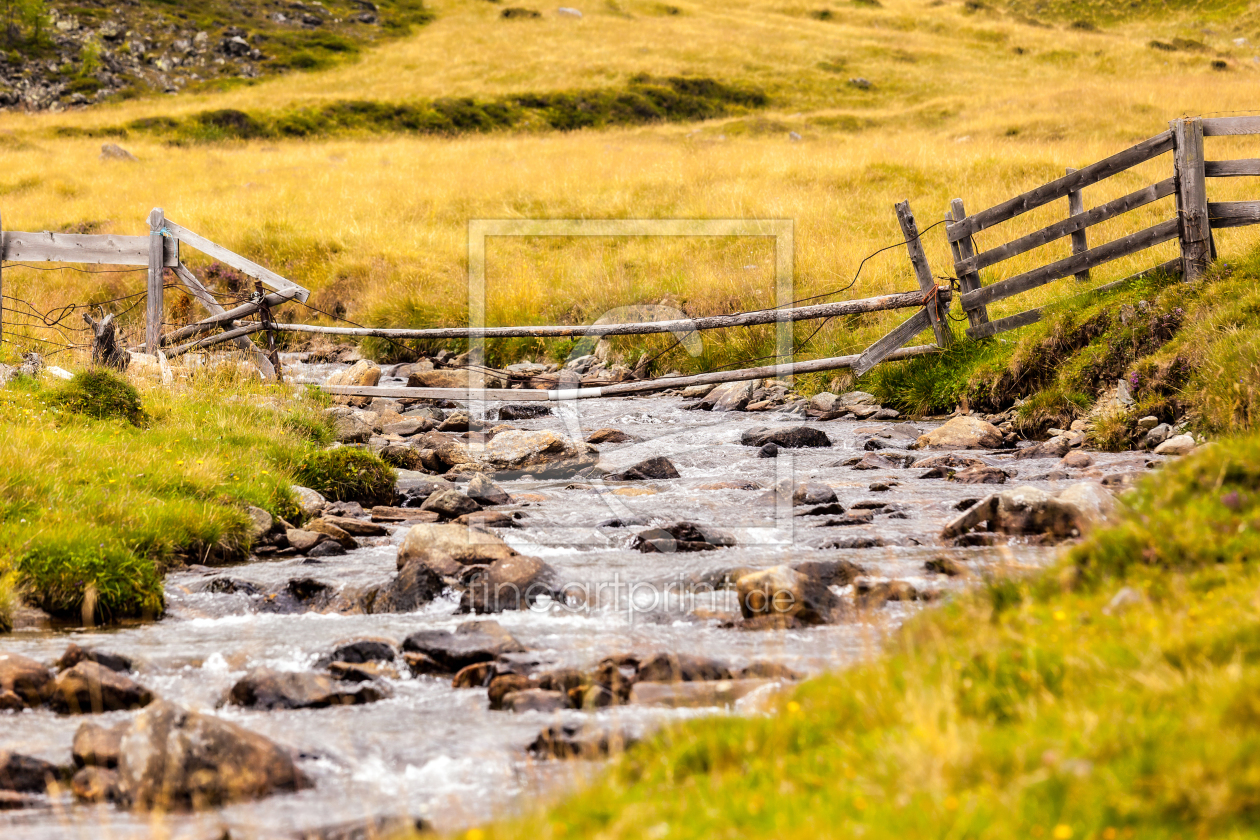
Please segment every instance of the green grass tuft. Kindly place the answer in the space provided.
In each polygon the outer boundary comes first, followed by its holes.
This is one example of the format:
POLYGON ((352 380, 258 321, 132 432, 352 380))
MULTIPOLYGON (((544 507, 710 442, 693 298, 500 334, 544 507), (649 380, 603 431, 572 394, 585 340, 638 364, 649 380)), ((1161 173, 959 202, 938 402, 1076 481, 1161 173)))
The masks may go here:
POLYGON ((375 454, 359 449, 342 447, 326 451, 307 453, 300 461, 292 465, 291 470, 297 484, 313 489, 332 501, 355 501, 368 506, 393 504, 395 497, 396 472, 375 454))
POLYGON ((146 416, 142 407, 139 393, 136 388, 117 375, 103 368, 97 368, 75 375, 71 380, 49 392, 46 399, 49 405, 97 420, 116 419, 126 420, 134 425, 142 425, 146 416))

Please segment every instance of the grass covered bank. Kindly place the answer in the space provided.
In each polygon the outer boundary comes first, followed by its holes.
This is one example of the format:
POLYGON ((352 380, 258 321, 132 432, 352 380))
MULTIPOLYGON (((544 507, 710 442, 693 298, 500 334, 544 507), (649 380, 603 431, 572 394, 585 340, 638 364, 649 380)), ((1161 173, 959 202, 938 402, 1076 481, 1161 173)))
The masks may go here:
POLYGON ((296 478, 334 483, 345 478, 317 452, 331 440, 320 400, 232 374, 206 375, 172 386, 140 384, 138 391, 112 375, 90 371, 63 385, 45 375, 38 381, 21 377, 0 389, 0 603, 0 628, 4 628, 19 597, 62 619, 96 621, 159 616, 163 608, 162 577, 167 568, 182 563, 220 563, 244 558, 250 546, 252 522, 245 508, 251 504, 294 522, 300 515, 290 488, 296 478))
POLYGON ((633 750, 586 790, 529 818, 473 830, 466 836, 484 838, 640 837, 669 838, 777 837, 1126 838, 1253 837, 1260 803, 1260 772, 1254 759, 1260 740, 1260 574, 1242 558, 1260 555, 1260 437, 1213 445, 1149 478, 1131 497, 1125 520, 1071 550, 1059 566, 1028 580, 998 580, 912 620, 876 662, 804 683, 773 715, 758 719, 713 718, 673 728, 633 750))

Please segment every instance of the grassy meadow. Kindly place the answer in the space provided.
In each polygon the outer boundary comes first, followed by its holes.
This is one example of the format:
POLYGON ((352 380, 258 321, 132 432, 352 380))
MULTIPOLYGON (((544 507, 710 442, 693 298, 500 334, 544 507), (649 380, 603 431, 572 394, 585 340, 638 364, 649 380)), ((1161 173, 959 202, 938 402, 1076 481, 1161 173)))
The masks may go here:
MULTIPOLYGON (((477 0, 437 0, 431 25, 327 71, 270 78, 222 92, 142 99, 73 112, 0 116, 0 205, 8 228, 140 233, 149 207, 160 206, 174 219, 313 288, 312 306, 358 322, 399 327, 465 323, 466 227, 469 218, 788 218, 794 221, 796 297, 845 288, 865 255, 900 238, 891 205, 908 198, 923 228, 939 220, 954 196, 978 210, 1161 131, 1172 116, 1245 110, 1260 68, 1244 39, 1255 15, 1236 3, 1175 4, 1120 21, 1100 4, 1054 4, 1035 19, 1027 9, 902 0, 793 6, 770 2, 654 4, 610 2, 585 10, 583 19, 501 20, 499 7, 477 0), (525 127, 438 135, 352 127, 299 138, 272 137, 207 142, 136 126, 236 109, 263 121, 311 109, 367 102, 376 107, 468 97, 474 101, 623 89, 638 76, 702 78, 767 95, 767 104, 713 120, 562 132, 525 127), (98 160, 102 140, 119 142, 140 158, 138 163, 98 160)), ((590 322, 617 305, 665 301, 694 314, 722 313, 772 304, 773 261, 765 243, 749 240, 526 240, 492 241, 488 253, 488 324, 590 322)), ((105 297, 99 277, 8 268, 5 292, 48 306, 105 297)), ((656 372, 738 362, 772 353, 771 330, 708 335, 704 356, 665 355, 656 372)), ((893 314, 826 325, 803 352, 809 355, 853 352, 897 322, 893 314)), ((896 248, 869 262, 847 297, 914 288, 907 258, 896 248)), ((1085 191, 1089 206, 1172 174, 1168 155, 1085 191)), ((1171 198, 1089 231, 1095 243, 1171 217, 1171 198)), ((1067 214, 1062 201, 978 237, 989 247, 1067 214)), ((1000 279, 1069 252, 1066 239, 988 270, 986 280, 1000 279)), ((1172 243, 1095 271, 1097 283, 1115 279, 1173 256, 1172 243)), ((568 343, 495 344, 491 361, 568 353, 568 343)), ((1070 278, 990 310, 1008 315, 1078 289, 1070 278)), ((940 228, 923 238, 935 273, 953 273, 940 228)), ((1208 154, 1228 158, 1255 154, 1247 138, 1212 138, 1208 154)), ((1212 182, 1212 199, 1253 197, 1253 178, 1212 182)), ((1257 236, 1245 228, 1218 235, 1225 256, 1249 251, 1257 236)), ((124 294, 138 290, 139 275, 108 275, 108 288, 124 294)), ((665 347, 660 338, 622 346, 628 356, 665 347)), ((291 306, 291 319, 328 321, 314 310, 291 306)), ((175 292, 169 307, 187 306, 175 292)), ((801 341, 815 326, 798 326, 801 341)))

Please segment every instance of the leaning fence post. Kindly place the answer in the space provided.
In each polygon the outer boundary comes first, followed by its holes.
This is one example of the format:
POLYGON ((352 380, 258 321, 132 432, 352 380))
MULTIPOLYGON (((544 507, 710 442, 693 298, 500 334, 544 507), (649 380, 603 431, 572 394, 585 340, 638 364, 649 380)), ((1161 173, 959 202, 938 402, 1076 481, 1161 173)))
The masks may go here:
POLYGON ((1174 162, 1178 216, 1180 223, 1180 246, 1184 280, 1194 280, 1205 271, 1211 256, 1212 246, 1207 204, 1202 120, 1196 118, 1171 121, 1174 143, 1174 162))
MULTIPOLYGON (((973 240, 969 235, 952 242, 956 274, 963 293, 978 291, 982 286, 978 273, 974 271, 961 272, 959 267, 963 260, 969 259, 975 255, 973 240)), ((989 323, 987 308, 983 305, 968 309, 964 303, 963 307, 972 328, 989 323)), ((962 198, 954 198, 951 203, 952 222, 957 223, 967 218, 962 198)))
MULTIPOLYGON (((1069 217, 1080 215, 1085 212, 1082 193, 1078 190, 1070 190, 1067 195, 1069 210, 1069 217)), ((1074 256, 1088 251, 1088 241, 1086 229, 1083 227, 1071 234, 1072 250, 1074 256)), ((1090 281, 1090 271, 1086 269, 1075 274, 1076 281, 1084 283, 1090 281)), ((1078 170, 1070 167, 1066 169, 1066 174, 1072 174, 1078 170)))
POLYGON ((948 324, 947 310, 941 307, 939 297, 935 297, 936 284, 931 272, 908 201, 903 201, 894 206, 905 238, 911 262, 921 290, 926 294, 931 293, 935 299, 924 303, 934 332, 937 347, 949 347, 953 342, 953 337, 948 324))
POLYGON ((153 208, 148 219, 150 227, 147 284, 146 331, 146 353, 153 355, 158 354, 159 341, 163 315, 164 255, 163 229, 165 225, 164 214, 162 208, 153 208))

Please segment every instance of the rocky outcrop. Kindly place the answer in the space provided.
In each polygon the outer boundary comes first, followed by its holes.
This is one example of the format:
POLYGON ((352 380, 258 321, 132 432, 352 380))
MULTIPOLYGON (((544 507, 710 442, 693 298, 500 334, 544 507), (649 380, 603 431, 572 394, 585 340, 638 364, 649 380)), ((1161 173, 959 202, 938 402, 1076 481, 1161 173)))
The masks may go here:
POLYGON ((839 617, 842 605, 840 599, 820 580, 783 564, 739 578, 736 585, 741 613, 746 620, 766 616, 790 617, 806 624, 823 624, 832 622, 839 617))
POLYGON ((237 801, 256 799, 276 793, 295 791, 312 786, 309 780, 297 767, 290 752, 262 736, 220 718, 190 711, 165 701, 151 704, 130 723, 121 740, 119 772, 125 792, 136 809, 174 811, 219 807, 237 801))
POLYGON ((252 669, 229 690, 226 701, 233 705, 264 710, 318 708, 333 706, 358 705, 377 701, 389 695, 383 686, 362 683, 352 684, 342 683, 327 675, 305 672, 284 672, 265 667, 252 669))

